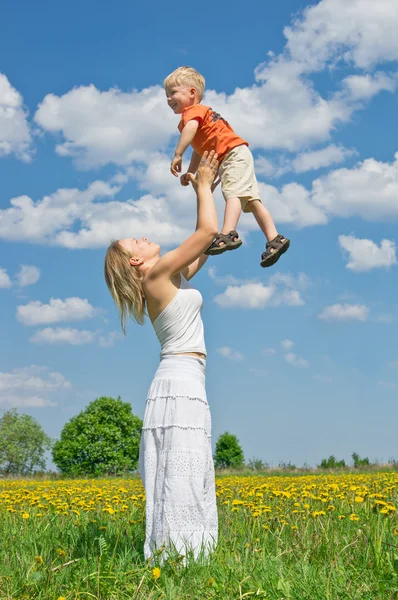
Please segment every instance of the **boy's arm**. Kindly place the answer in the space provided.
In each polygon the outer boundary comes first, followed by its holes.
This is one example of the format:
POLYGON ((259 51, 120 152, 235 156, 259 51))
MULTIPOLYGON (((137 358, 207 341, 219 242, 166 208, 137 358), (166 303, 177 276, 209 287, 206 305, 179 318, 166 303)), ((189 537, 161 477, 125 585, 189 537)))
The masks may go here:
POLYGON ((187 171, 188 172, 195 174, 199 166, 201 160, 201 156, 194 150, 193 150, 191 158, 190 164, 187 171))
POLYGON ((180 137, 170 168, 172 174, 177 177, 181 170, 182 161, 182 157, 187 148, 191 143, 197 131, 199 124, 197 120, 193 119, 188 121, 182 131, 180 137))
POLYGON ((201 160, 201 156, 194 150, 193 150, 191 158, 190 164, 186 173, 182 174, 181 177, 180 181, 183 186, 188 186, 189 184, 189 179, 187 175, 190 173, 195 174, 199 166, 201 160))

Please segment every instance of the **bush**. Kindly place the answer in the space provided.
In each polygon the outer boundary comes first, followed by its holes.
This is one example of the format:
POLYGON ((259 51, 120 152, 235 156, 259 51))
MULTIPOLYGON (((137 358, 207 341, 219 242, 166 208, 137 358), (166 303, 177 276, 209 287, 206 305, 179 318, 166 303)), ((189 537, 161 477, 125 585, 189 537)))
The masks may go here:
POLYGON ((352 457, 355 469, 356 468, 365 467, 370 466, 370 463, 369 458, 365 457, 366 458, 361 458, 358 454, 354 452, 352 455, 352 457))
POLYGON ((260 459, 256 458, 251 458, 248 462, 246 466, 249 469, 255 471, 262 471, 266 470, 269 466, 268 463, 264 462, 260 459))
POLYGON ((325 469, 331 469, 342 468, 346 467, 346 463, 345 463, 344 459, 339 461, 332 455, 327 459, 323 459, 318 467, 318 468, 325 469))
POLYGON ((279 468, 283 470, 296 470, 296 465, 292 464, 290 461, 286 463, 285 461, 280 461, 278 465, 279 468))

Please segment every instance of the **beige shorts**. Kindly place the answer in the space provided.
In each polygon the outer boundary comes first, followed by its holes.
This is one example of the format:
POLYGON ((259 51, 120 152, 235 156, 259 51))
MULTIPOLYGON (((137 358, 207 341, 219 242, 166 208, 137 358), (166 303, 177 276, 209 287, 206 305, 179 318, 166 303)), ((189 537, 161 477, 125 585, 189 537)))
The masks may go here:
POLYGON ((219 169, 219 173, 221 180, 221 189, 225 200, 236 196, 240 199, 243 212, 251 212, 250 202, 257 200, 261 201, 257 182, 254 170, 254 163, 252 153, 246 145, 240 145, 230 150, 221 163, 219 169))

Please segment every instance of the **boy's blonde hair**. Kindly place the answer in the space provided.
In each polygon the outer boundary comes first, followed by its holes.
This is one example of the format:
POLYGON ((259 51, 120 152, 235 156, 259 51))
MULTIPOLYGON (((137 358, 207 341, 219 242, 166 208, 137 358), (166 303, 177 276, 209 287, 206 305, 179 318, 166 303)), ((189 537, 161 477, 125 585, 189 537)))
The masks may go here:
POLYGON ((111 243, 106 253, 104 264, 104 273, 107 286, 118 309, 122 330, 126 336, 126 324, 127 316, 131 317, 140 325, 144 324, 146 312, 146 301, 142 285, 143 275, 139 269, 131 265, 129 261, 130 255, 116 240, 111 243))
POLYGON ((198 94, 199 100, 201 100, 203 96, 205 87, 205 79, 198 71, 191 67, 187 66, 183 66, 178 68, 169 75, 166 78, 163 83, 166 90, 175 85, 187 84, 195 88, 198 94))

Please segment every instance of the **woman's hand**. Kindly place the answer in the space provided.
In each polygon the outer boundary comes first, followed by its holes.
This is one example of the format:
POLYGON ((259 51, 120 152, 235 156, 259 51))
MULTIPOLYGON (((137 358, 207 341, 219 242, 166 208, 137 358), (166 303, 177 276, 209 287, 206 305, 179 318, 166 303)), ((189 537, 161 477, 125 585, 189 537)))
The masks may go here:
POLYGON ((197 191, 198 186, 205 186, 211 188, 218 171, 218 155, 212 150, 209 154, 206 150, 203 155, 195 177, 191 172, 186 174, 187 179, 189 180, 196 191, 197 191))

